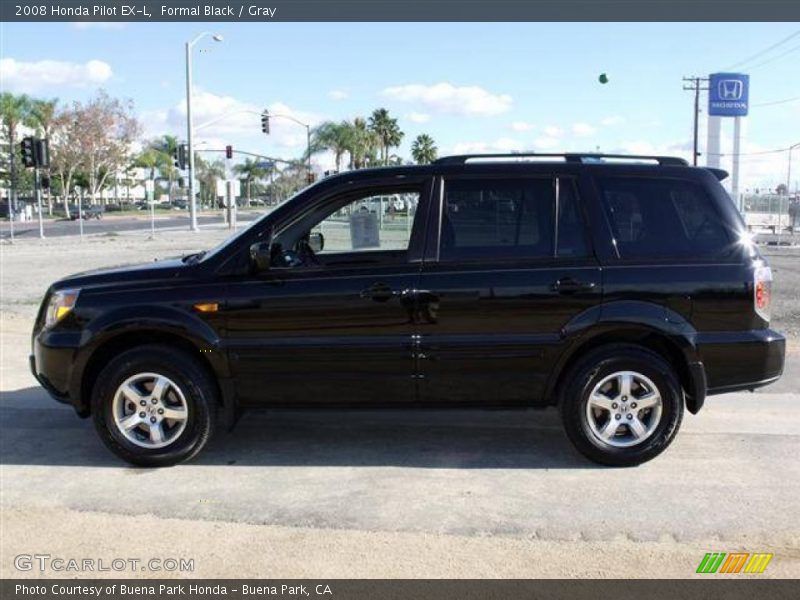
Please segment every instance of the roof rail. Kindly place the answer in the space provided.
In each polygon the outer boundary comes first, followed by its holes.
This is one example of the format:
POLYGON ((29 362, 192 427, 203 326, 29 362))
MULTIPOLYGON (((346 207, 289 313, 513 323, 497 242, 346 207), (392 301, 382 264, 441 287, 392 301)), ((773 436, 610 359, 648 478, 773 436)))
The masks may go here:
POLYGON ((581 163, 590 162, 602 162, 607 159, 618 160, 646 160, 655 161, 662 166, 688 166, 688 162, 684 158, 666 156, 588 153, 498 153, 490 154, 469 154, 448 156, 437 159, 433 164, 442 165, 462 165, 471 160, 483 160, 504 159, 511 160, 523 158, 562 158, 567 162, 581 163))

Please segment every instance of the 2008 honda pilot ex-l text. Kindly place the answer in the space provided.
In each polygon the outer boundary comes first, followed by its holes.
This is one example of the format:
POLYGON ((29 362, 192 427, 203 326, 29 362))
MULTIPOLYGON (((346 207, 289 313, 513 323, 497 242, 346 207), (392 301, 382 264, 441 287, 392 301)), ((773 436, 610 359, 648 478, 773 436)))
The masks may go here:
POLYGON ((444 157, 430 165, 365 169, 332 176, 306 189, 213 250, 144 265, 78 274, 50 286, 34 325, 31 367, 38 380, 56 399, 72 404, 80 416, 92 416, 102 441, 121 458, 139 465, 170 465, 198 454, 216 427, 232 427, 243 410, 258 407, 448 407, 513 408, 558 405, 568 437, 585 457, 609 465, 635 465, 659 455, 676 436, 685 409, 697 414, 708 395, 763 386, 781 377, 786 340, 768 327, 772 272, 748 237, 742 219, 720 183, 724 171, 690 167, 681 158, 567 155, 444 157))

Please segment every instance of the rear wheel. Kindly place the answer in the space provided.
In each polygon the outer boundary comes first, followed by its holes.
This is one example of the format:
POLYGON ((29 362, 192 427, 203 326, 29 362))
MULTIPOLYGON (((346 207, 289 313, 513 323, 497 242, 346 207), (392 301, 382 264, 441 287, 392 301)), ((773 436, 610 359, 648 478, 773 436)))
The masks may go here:
POLYGON ((672 368, 661 356, 645 348, 631 345, 609 345, 593 351, 577 362, 564 379, 566 383, 560 403, 562 419, 567 435, 578 450, 592 461, 611 466, 630 466, 646 462, 664 451, 677 434, 683 416, 683 396, 680 385, 672 368))
POLYGON ((100 437, 110 450, 128 462, 140 466, 168 466, 190 459, 202 449, 212 432, 217 403, 216 387, 207 372, 194 357, 170 347, 158 345, 148 345, 126 351, 111 361, 99 375, 93 391, 92 402, 94 421, 100 437))

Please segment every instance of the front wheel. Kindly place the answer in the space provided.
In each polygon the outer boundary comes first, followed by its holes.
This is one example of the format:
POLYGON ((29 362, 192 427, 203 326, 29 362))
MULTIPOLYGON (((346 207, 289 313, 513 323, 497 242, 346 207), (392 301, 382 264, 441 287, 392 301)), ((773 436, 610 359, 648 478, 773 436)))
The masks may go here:
POLYGON ((650 460, 665 450, 677 434, 683 415, 683 396, 680 385, 672 368, 661 356, 643 347, 628 345, 610 345, 593 351, 577 362, 564 379, 566 383, 561 399, 561 414, 566 433, 576 448, 584 455, 595 462, 612 466, 633 466, 650 460))
POLYGON ((161 345, 147 345, 126 351, 111 361, 99 375, 92 396, 92 410, 96 428, 102 440, 110 450, 131 464, 150 467, 167 466, 188 460, 202 449, 212 433, 217 403, 216 387, 207 372, 195 358, 181 351, 161 345))

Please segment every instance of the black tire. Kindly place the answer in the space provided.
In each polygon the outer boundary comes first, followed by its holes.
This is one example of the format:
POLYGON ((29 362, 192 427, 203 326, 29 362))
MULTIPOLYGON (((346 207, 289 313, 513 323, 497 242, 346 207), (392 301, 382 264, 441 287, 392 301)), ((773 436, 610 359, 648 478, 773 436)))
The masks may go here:
POLYGON ((92 412, 95 426, 102 441, 112 452, 124 460, 136 466, 154 467, 170 466, 190 459, 200 452, 211 436, 215 425, 218 402, 217 388, 208 372, 197 359, 181 350, 163 345, 147 345, 131 349, 114 358, 100 373, 92 392, 92 412), (116 425, 112 409, 113 401, 119 386, 129 378, 140 373, 155 373, 167 377, 179 387, 185 399, 188 412, 185 428, 166 446, 159 448, 146 448, 129 441, 116 425))
MULTIPOLYGON (((684 404, 682 389, 675 373, 668 363, 658 354, 643 347, 625 344, 612 344, 595 349, 577 362, 562 379, 564 383, 560 401, 561 418, 566 434, 577 450, 592 461, 609 466, 634 466, 653 459, 667 448, 677 434, 683 416, 684 404), (594 387, 606 377, 620 371, 631 371, 643 375, 655 384, 661 397, 661 417, 653 431, 642 441, 628 447, 615 447, 603 441, 592 431, 587 414, 587 404, 594 387)), ((632 436, 632 432, 626 427, 621 430, 632 436)), ((625 425, 625 418, 619 422, 625 425)), ((607 418, 612 419, 610 412, 607 418)))

